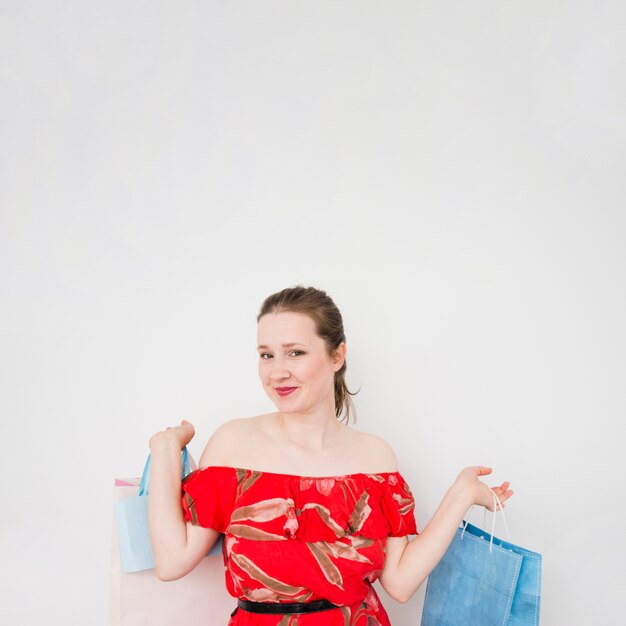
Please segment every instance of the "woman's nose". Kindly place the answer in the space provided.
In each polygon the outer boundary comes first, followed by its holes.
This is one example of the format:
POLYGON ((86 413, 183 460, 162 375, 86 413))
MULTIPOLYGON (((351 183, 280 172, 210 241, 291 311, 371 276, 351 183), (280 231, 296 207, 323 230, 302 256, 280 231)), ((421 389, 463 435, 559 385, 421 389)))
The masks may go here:
POLYGON ((270 378, 275 379, 281 379, 285 378, 289 376, 289 370, 283 365, 277 363, 273 365, 270 375, 270 378))

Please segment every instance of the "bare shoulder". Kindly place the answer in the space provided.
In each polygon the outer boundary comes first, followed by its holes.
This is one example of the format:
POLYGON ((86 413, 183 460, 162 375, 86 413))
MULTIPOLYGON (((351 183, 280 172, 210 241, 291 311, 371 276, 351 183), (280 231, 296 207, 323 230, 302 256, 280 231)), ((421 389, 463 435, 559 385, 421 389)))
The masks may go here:
POLYGON ((364 465, 371 466, 370 472, 393 472, 398 471, 398 465, 396 456, 394 451, 390 444, 383 438, 377 434, 360 431, 350 428, 355 441, 355 447, 358 451, 364 465))
POLYGON ((206 445, 199 461, 199 467, 230 465, 233 451, 244 445, 251 445, 260 435, 265 416, 259 416, 235 418, 226 421, 216 428, 206 445))

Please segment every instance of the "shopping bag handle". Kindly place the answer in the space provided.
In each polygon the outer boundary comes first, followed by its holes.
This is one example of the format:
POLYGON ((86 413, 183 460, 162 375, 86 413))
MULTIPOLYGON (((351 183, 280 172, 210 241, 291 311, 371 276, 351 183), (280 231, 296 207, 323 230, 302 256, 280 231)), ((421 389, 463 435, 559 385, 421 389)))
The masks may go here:
MULTIPOLYGON (((497 510, 496 503, 500 505, 500 509, 506 532, 508 541, 510 542, 511 538, 504 513, 502 504, 496 493, 492 489, 493 503, 494 507, 492 529, 490 539, 490 552, 492 552, 493 539, 495 528, 495 521, 497 510)), ((474 505, 472 505, 467 516, 468 520, 464 522, 463 530, 461 534, 461 540, 462 540, 474 505)), ((485 507, 484 512, 484 518, 483 527, 486 526, 486 514, 487 510, 485 507)))
MULTIPOLYGON (((146 462, 144 468, 139 488, 139 496, 148 495, 150 462, 150 454, 149 454, 146 462)), ((191 464, 187 447, 185 446, 182 451, 182 474, 181 479, 194 470, 191 464)))

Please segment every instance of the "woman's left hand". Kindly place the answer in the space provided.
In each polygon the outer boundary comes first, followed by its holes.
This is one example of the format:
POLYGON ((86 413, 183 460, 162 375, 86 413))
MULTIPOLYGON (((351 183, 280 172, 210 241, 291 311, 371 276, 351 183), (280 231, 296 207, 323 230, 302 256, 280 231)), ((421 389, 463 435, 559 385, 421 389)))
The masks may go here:
POLYGON ((478 477, 490 474, 493 468, 481 466, 465 467, 459 474, 454 485, 470 498, 472 504, 483 506, 490 511, 494 512, 494 500, 496 505, 496 509, 500 510, 499 504, 493 497, 493 493, 495 493, 504 507, 504 502, 513 495, 513 491, 509 489, 510 482, 506 481, 499 486, 491 488, 486 484, 478 479, 478 477))

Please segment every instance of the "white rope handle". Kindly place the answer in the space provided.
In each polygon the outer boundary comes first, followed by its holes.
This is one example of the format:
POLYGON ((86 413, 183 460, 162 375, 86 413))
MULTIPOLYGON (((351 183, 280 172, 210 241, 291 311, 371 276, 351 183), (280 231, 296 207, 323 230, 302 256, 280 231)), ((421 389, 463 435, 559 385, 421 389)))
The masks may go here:
MULTIPOLYGON (((490 541, 490 551, 492 553, 493 539, 495 528, 495 522, 496 514, 498 511, 496 503, 500 505, 500 512, 502 515, 507 536, 508 541, 511 542, 510 534, 504 513, 502 504, 496 493, 492 490, 493 502, 494 506, 492 527, 490 541)), ((462 540, 466 529, 474 505, 472 505, 467 516, 467 520, 464 525, 461 535, 462 540)), ((483 527, 486 526, 486 514, 487 510, 485 507, 484 512, 484 518, 483 527)))

